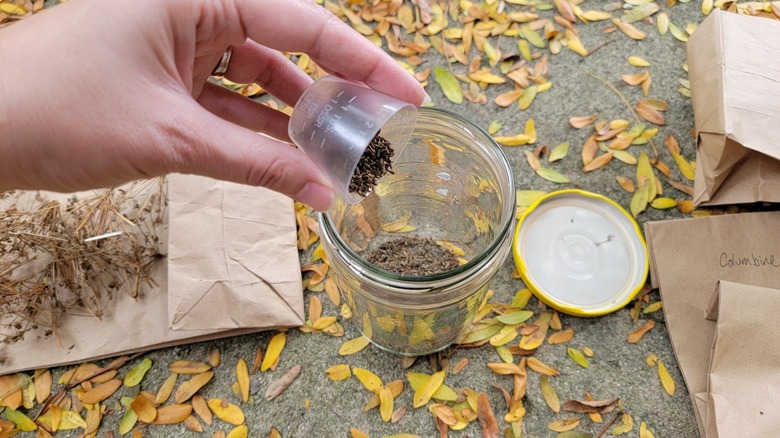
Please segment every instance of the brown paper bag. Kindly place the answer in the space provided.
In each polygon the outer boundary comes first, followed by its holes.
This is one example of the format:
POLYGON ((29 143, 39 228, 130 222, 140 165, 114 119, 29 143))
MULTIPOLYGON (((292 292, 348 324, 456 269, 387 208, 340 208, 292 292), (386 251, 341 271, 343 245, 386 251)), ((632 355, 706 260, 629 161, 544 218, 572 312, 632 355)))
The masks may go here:
POLYGON ((152 276, 160 288, 143 290, 136 300, 123 293, 118 293, 106 304, 102 320, 90 315, 72 313, 64 316, 58 329, 63 345, 59 347, 54 338, 41 329, 27 333, 23 341, 0 345, 0 374, 61 365, 254 332, 271 328, 297 326, 304 322, 300 270, 297 253, 293 206, 290 199, 269 190, 218 182, 195 176, 171 175, 169 179, 173 191, 169 193, 169 218, 159 232, 164 250, 173 249, 177 257, 159 262, 152 276), (176 311, 184 308, 182 321, 193 321, 197 328, 182 330, 171 330, 169 309, 173 295, 176 311), (220 283, 219 288, 204 296, 202 288, 185 289, 199 282, 206 284, 220 283), (218 260, 233 274, 227 278, 218 276, 224 272, 207 265, 218 260), (255 275, 252 279, 238 268, 244 265, 255 275), (208 303, 211 311, 203 311, 199 303, 208 303), (183 186, 192 186, 192 193, 177 189, 183 186), (272 274, 257 265, 274 267, 272 274), (176 279, 173 289, 169 283, 169 274, 176 279), (188 197, 206 191, 208 196, 188 197), (171 231, 171 241, 168 245, 168 227, 171 231))
POLYGON ((777 311, 780 307, 780 290, 760 287, 725 281, 720 281, 712 314, 717 320, 714 342, 710 359, 707 398, 706 433, 707 438, 750 437, 777 437, 780 417, 777 407, 780 402, 780 374, 777 369, 780 362, 780 348, 776 345, 780 335, 780 325, 775 323, 777 311))
POLYGON ((763 18, 739 15, 716 9, 698 28, 687 43, 687 56, 698 147, 693 200, 696 205, 715 205, 748 203, 761 201, 780 202, 780 145, 777 139, 777 128, 780 124, 780 46, 770 43, 780 35, 780 22, 763 18))
POLYGON ((171 224, 168 249, 169 275, 168 308, 171 328, 175 330, 229 329, 303 324, 303 299, 295 223, 292 217, 292 201, 267 189, 222 182, 204 177, 173 175, 169 177, 169 209, 171 224))
POLYGON ((707 406, 706 397, 710 351, 715 330, 715 322, 705 319, 707 308, 719 279, 768 287, 780 284, 780 248, 775 237, 780 227, 780 212, 751 213, 651 222, 644 225, 656 280, 663 299, 666 323, 674 351, 694 405, 700 430, 704 430, 707 406))

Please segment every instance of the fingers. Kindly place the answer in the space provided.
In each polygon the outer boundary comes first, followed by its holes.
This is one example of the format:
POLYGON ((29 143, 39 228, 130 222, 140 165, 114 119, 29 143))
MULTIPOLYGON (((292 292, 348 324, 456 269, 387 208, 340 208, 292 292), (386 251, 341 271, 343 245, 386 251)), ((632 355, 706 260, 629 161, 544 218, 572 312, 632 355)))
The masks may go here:
POLYGON ((324 8, 306 0, 273 1, 236 0, 235 4, 238 11, 238 18, 248 37, 262 45, 284 51, 308 53, 317 63, 327 70, 335 72, 347 78, 364 83, 370 87, 384 93, 417 105, 422 103, 425 95, 421 85, 386 53, 337 18, 324 8))
POLYGON ((187 117, 168 129, 166 136, 175 155, 174 162, 175 171, 205 175, 213 178, 264 187, 287 195, 321 211, 327 210, 334 199, 334 193, 330 182, 307 156, 297 148, 238 126, 194 106, 187 117))
POLYGON ((231 81, 242 84, 255 83, 260 85, 267 91, 290 106, 294 106, 305 89, 314 81, 279 51, 265 47, 251 40, 247 40, 244 44, 234 47, 228 70, 225 76, 231 81))
POLYGON ((219 117, 250 130, 264 133, 282 141, 291 142, 288 133, 289 116, 281 112, 213 83, 207 83, 198 98, 198 102, 211 113, 219 117))

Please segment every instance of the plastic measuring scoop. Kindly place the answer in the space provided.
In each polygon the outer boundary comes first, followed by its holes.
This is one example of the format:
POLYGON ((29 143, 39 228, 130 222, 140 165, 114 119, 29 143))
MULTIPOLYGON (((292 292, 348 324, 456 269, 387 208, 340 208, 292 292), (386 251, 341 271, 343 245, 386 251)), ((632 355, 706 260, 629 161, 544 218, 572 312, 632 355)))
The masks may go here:
POLYGON ((417 109, 414 105, 383 94, 359 84, 333 76, 324 76, 313 83, 303 94, 296 104, 289 123, 288 132, 293 142, 311 158, 333 183, 336 194, 350 203, 355 203, 364 198, 360 195, 349 191, 349 184, 359 161, 368 145, 377 133, 389 141, 394 151, 393 160, 397 159, 408 141, 416 123, 417 109))

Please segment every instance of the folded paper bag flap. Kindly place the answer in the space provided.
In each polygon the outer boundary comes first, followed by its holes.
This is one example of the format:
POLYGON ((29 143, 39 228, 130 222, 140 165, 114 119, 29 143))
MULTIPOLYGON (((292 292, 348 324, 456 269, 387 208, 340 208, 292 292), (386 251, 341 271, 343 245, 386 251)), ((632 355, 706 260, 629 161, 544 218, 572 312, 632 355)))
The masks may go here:
POLYGON ((170 241, 168 251, 169 288, 168 307, 170 327, 175 330, 228 329, 251 327, 264 328, 300 325, 304 323, 302 288, 292 199, 266 189, 230 183, 189 175, 170 175, 169 181, 170 241))
POLYGON ((705 319, 712 321, 717 321, 719 304, 720 288, 721 283, 719 281, 711 298, 710 302, 705 311, 705 319))

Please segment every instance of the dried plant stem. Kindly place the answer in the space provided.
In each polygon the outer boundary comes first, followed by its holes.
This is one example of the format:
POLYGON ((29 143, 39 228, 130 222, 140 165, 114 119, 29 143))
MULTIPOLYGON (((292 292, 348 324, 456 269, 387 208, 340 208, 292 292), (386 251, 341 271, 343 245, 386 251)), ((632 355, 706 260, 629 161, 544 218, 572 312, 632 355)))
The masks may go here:
POLYGON ((618 410, 613 416, 599 431, 595 436, 594 438, 601 438, 607 431, 617 420, 624 412, 622 410, 618 410))
MULTIPOLYGON (((583 70, 586 74, 602 83, 612 90, 622 101, 627 108, 635 119, 637 123, 644 123, 637 113, 631 106, 625 97, 615 86, 591 72, 587 70, 583 70)), ((658 158, 659 154, 658 150, 653 141, 652 138, 648 138, 648 141, 652 147, 654 156, 656 158, 658 158)))

